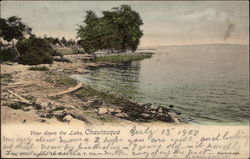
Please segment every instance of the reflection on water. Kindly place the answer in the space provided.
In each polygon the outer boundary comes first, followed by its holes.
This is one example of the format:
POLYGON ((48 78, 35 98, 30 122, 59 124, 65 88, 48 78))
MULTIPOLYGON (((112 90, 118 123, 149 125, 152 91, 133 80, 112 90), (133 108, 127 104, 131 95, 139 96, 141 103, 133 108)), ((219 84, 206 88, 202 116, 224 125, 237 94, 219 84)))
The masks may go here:
POLYGON ((95 69, 93 70, 88 74, 83 76, 81 75, 72 75, 72 77, 85 82, 89 85, 98 90, 112 92, 118 94, 122 96, 126 96, 127 98, 131 98, 131 96, 135 96, 136 94, 140 94, 140 92, 138 92, 139 86, 140 61, 133 61, 127 63, 122 66, 124 67, 108 67, 99 69, 95 69))
POLYGON ((74 78, 83 81, 97 89, 104 91, 110 91, 114 93, 128 97, 132 100, 143 103, 152 103, 156 105, 167 106, 172 103, 178 111, 182 112, 184 117, 191 118, 196 122, 201 123, 210 123, 215 124, 222 123, 224 124, 229 123, 247 123, 249 118, 249 59, 248 46, 234 45, 196 45, 192 46, 159 47, 154 56, 150 59, 146 59, 142 61, 129 63, 125 67, 119 68, 104 68, 93 70, 87 75, 73 75, 74 78))

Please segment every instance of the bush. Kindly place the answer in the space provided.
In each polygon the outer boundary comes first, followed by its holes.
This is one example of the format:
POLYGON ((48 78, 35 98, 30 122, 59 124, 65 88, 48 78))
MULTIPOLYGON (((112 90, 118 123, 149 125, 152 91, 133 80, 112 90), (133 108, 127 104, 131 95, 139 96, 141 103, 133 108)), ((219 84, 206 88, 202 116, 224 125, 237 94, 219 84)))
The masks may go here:
POLYGON ((31 38, 18 41, 17 46, 17 50, 19 51, 20 55, 19 63, 24 64, 32 65, 41 64, 51 63, 53 62, 53 58, 52 56, 54 52, 53 48, 50 45, 47 41, 41 38, 31 37, 31 38))
POLYGON ((8 61, 12 60, 11 53, 10 54, 10 49, 9 48, 7 49, 0 49, 0 62, 8 61))

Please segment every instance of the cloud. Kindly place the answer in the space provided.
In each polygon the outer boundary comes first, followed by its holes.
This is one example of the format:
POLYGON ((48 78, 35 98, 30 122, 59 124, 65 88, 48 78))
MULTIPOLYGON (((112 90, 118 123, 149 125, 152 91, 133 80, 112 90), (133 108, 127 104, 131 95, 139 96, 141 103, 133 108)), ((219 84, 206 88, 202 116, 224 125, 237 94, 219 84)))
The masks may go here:
POLYGON ((210 21, 215 21, 224 22, 231 21, 231 19, 232 15, 230 15, 227 13, 220 11, 218 11, 212 8, 207 8, 207 9, 200 11, 195 11, 189 14, 185 14, 181 15, 178 16, 177 19, 187 21, 205 20, 210 21))
POLYGON ((34 14, 35 13, 42 14, 47 14, 52 10, 48 7, 44 6, 44 7, 37 9, 33 9, 34 14))
POLYGON ((212 19, 211 18, 215 17, 216 13, 214 9, 209 9, 211 8, 201 11, 196 11, 190 14, 182 15, 180 15, 180 19, 190 20, 194 20, 206 18, 212 19))

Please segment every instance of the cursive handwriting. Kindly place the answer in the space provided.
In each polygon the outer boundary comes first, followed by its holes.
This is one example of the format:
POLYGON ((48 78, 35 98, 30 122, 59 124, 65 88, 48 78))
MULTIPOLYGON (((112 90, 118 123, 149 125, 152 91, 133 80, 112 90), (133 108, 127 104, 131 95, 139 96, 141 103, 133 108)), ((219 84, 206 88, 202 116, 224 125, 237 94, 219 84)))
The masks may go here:
POLYGON ((238 128, 230 129, 221 127, 216 129, 216 133, 214 127, 205 127, 199 128, 187 127, 166 127, 162 128, 154 127, 135 126, 128 128, 123 128, 119 127, 115 128, 88 128, 84 129, 76 128, 67 128, 55 130, 54 128, 37 130, 31 129, 23 129, 22 137, 13 133, 5 133, 3 130, 2 143, 2 157, 37 157, 56 158, 60 157, 87 158, 161 158, 240 158, 248 157, 247 151, 249 147, 249 141, 248 130, 244 128, 238 128))

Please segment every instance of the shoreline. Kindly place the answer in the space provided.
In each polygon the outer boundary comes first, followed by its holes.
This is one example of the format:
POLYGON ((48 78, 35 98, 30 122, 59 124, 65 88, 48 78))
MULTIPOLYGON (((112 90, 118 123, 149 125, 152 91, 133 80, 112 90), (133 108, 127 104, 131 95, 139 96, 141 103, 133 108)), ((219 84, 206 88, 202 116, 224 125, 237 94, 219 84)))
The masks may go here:
MULTIPOLYGON (((83 74, 89 72, 88 68, 90 65, 94 65, 93 62, 89 62, 89 56, 85 54, 78 54, 76 55, 66 55, 64 56, 72 62, 55 62, 52 64, 44 64, 34 66, 22 65, 21 64, 13 65, 6 63, 1 65, 2 72, 1 76, 2 96, 2 112, 2 118, 1 119, 3 124, 16 123, 32 123, 59 124, 76 125, 80 124, 87 125, 118 124, 122 123, 126 125, 129 124, 184 124, 185 122, 178 118, 178 114, 173 109, 162 107, 154 106, 150 104, 140 104, 132 102, 125 98, 98 91, 88 86, 84 85, 78 90, 58 96, 52 97, 48 97, 48 94, 64 91, 69 88, 73 87, 77 85, 77 81, 68 76, 72 74, 83 74), (31 102, 30 104, 24 103, 11 95, 5 90, 10 90, 31 102), (35 70, 40 67, 47 68, 44 70, 35 70), (19 82, 22 84, 15 85, 19 82), (30 84, 26 82, 30 80, 30 84), (21 116, 25 116, 24 120, 21 116), (13 116, 12 119, 8 117, 13 116)), ((103 67, 109 67, 111 63, 95 63, 96 66, 103 67)))

